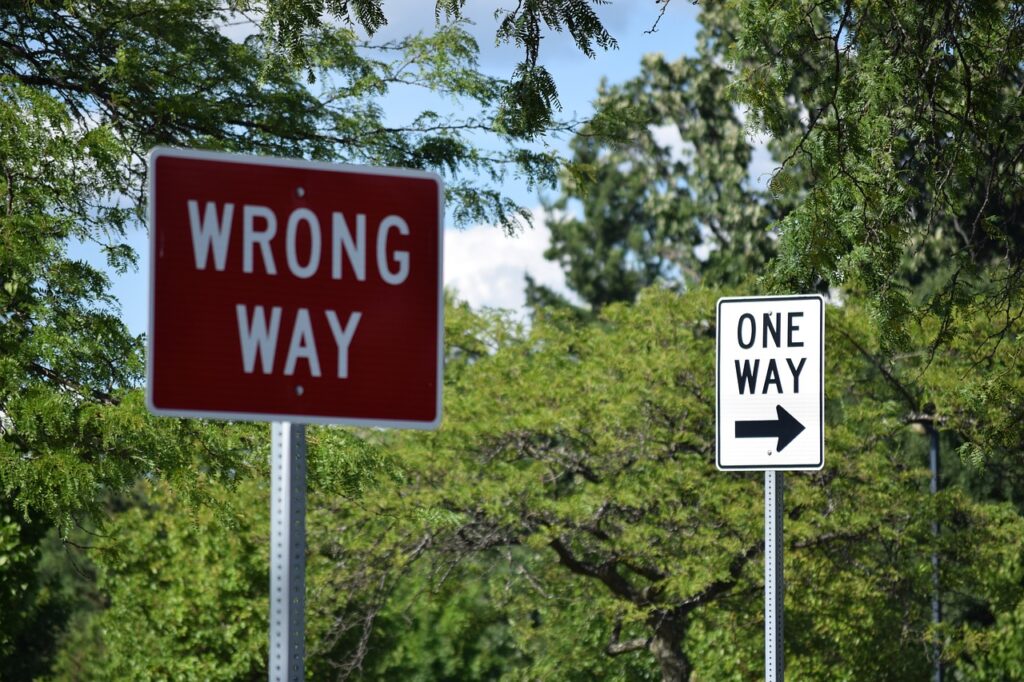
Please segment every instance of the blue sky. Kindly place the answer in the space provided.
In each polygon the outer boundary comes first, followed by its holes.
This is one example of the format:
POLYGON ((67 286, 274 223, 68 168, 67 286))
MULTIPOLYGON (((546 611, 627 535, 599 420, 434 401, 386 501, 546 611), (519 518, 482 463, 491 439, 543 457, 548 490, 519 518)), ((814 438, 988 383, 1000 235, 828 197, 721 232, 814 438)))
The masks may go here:
MULTIPOLYGON (((655 33, 647 33, 658 17, 659 6, 654 2, 617 1, 595 8, 619 45, 618 49, 599 53, 594 60, 582 55, 567 34, 546 34, 541 47, 541 60, 555 78, 564 118, 585 118, 592 112, 591 102, 603 76, 613 83, 623 81, 638 73, 642 54, 660 51, 670 58, 694 52, 698 8, 682 0, 671 2, 655 33)), ((548 236, 541 213, 536 212, 534 229, 509 238, 494 226, 482 225, 446 232, 445 259, 445 281, 474 306, 521 307, 523 299, 524 273, 529 272, 540 282, 564 291, 564 281, 557 266, 542 259, 548 236)), ((509 4, 509 0, 470 0, 465 7, 468 18, 475 23, 469 27, 481 47, 480 66, 485 73, 502 77, 510 76, 522 52, 512 45, 495 45, 495 10, 509 4)), ((122 276, 111 274, 114 294, 120 302, 122 317, 134 334, 145 332, 148 312, 148 242, 144 228, 130 235, 130 242, 140 255, 139 270, 122 276)), ((384 9, 390 23, 374 39, 389 40, 420 31, 430 32, 434 25, 433 3, 425 0, 384 0, 384 9)), ((403 94, 386 99, 386 115, 393 124, 411 120, 427 105, 441 112, 452 103, 439 100, 426 104, 421 96, 403 94)), ((521 182, 506 183, 503 190, 526 207, 539 207, 538 197, 521 182)), ((82 246, 75 254, 97 263, 103 262, 96 249, 82 246)), ((567 149, 568 138, 550 138, 546 143, 563 152, 567 149)), ((225 31, 241 37, 248 29, 242 24, 225 31)))

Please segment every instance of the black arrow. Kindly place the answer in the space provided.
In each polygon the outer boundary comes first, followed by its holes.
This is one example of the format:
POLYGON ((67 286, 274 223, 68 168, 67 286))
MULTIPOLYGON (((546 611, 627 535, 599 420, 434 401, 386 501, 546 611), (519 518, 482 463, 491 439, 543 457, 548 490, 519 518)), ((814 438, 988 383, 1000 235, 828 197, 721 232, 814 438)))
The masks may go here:
POLYGON ((806 428, 781 406, 777 405, 777 420, 737 421, 735 425, 735 438, 769 438, 776 437, 778 441, 776 450, 780 452, 806 428))

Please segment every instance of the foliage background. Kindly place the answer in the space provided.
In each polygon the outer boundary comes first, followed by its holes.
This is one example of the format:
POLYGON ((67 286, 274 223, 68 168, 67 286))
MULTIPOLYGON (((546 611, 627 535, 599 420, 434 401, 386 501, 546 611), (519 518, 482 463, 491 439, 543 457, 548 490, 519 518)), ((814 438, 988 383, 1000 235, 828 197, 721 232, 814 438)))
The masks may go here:
POLYGON ((1021 468, 1024 385, 1021 352, 1022 11, 1019 3, 707 0, 694 57, 646 57, 634 79, 601 87, 592 120, 577 128, 557 122, 557 90, 541 59, 544 34, 565 29, 584 53, 614 44, 587 1, 530 0, 496 17, 496 35, 523 50, 507 80, 479 74, 476 43, 460 22, 463 2, 438 2, 444 29, 380 46, 356 37, 387 20, 378 0, 116 1, 7 3, 0 17, 0 619, 0 669, 5 679, 247 679, 266 676, 267 439, 262 426, 152 418, 141 401, 143 339, 123 327, 104 272, 72 256, 75 241, 95 240, 116 272, 135 262, 124 236, 143 215, 144 151, 165 144, 433 169, 444 175, 457 222, 493 222, 514 233, 528 215, 501 191, 512 174, 557 187, 551 247, 582 307, 528 282, 529 322, 447 301, 445 426, 430 434, 311 428, 307 646, 309 678, 518 679, 745 679, 761 676, 761 522, 759 477, 714 471, 712 431, 714 300, 729 293, 820 291, 828 294, 827 468, 787 478, 787 668, 795 679, 928 679, 933 642, 960 680, 1024 678, 1021 468), (408 86, 452 97, 462 118, 427 111, 402 129, 386 125, 378 101, 391 88, 408 86), (749 130, 768 132, 778 168, 766 193, 749 182, 749 130), (941 430, 943 490, 929 495, 921 423, 941 430), (262 16, 262 31, 236 44, 218 30, 237 11, 262 16), (931 556, 941 559, 945 622, 930 624, 931 556), (556 130, 578 132, 564 160, 533 143, 556 130), (656 140, 661 127, 677 129, 685 152, 678 158, 656 140))

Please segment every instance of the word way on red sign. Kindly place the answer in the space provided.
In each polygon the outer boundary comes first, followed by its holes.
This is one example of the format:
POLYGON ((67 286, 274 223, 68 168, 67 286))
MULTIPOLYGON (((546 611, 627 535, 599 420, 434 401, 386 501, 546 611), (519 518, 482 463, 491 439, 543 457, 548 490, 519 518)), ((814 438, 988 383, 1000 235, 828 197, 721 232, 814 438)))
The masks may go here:
POLYGON ((151 411, 168 416, 331 423, 435 429, 440 422, 443 312, 442 263, 443 187, 439 177, 428 172, 348 166, 158 147, 149 155, 151 272, 147 398, 151 411))

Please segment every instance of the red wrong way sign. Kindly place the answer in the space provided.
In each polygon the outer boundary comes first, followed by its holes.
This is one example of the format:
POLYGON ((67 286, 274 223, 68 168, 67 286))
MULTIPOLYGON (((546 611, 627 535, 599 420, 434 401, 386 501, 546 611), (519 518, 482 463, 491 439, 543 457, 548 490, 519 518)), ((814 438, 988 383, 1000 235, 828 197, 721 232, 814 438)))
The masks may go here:
POLYGON ((436 429, 441 415, 443 304, 442 275, 443 189, 440 177, 427 172, 359 167, 157 147, 149 157, 151 265, 147 400, 153 413, 171 416, 330 423, 436 429))

